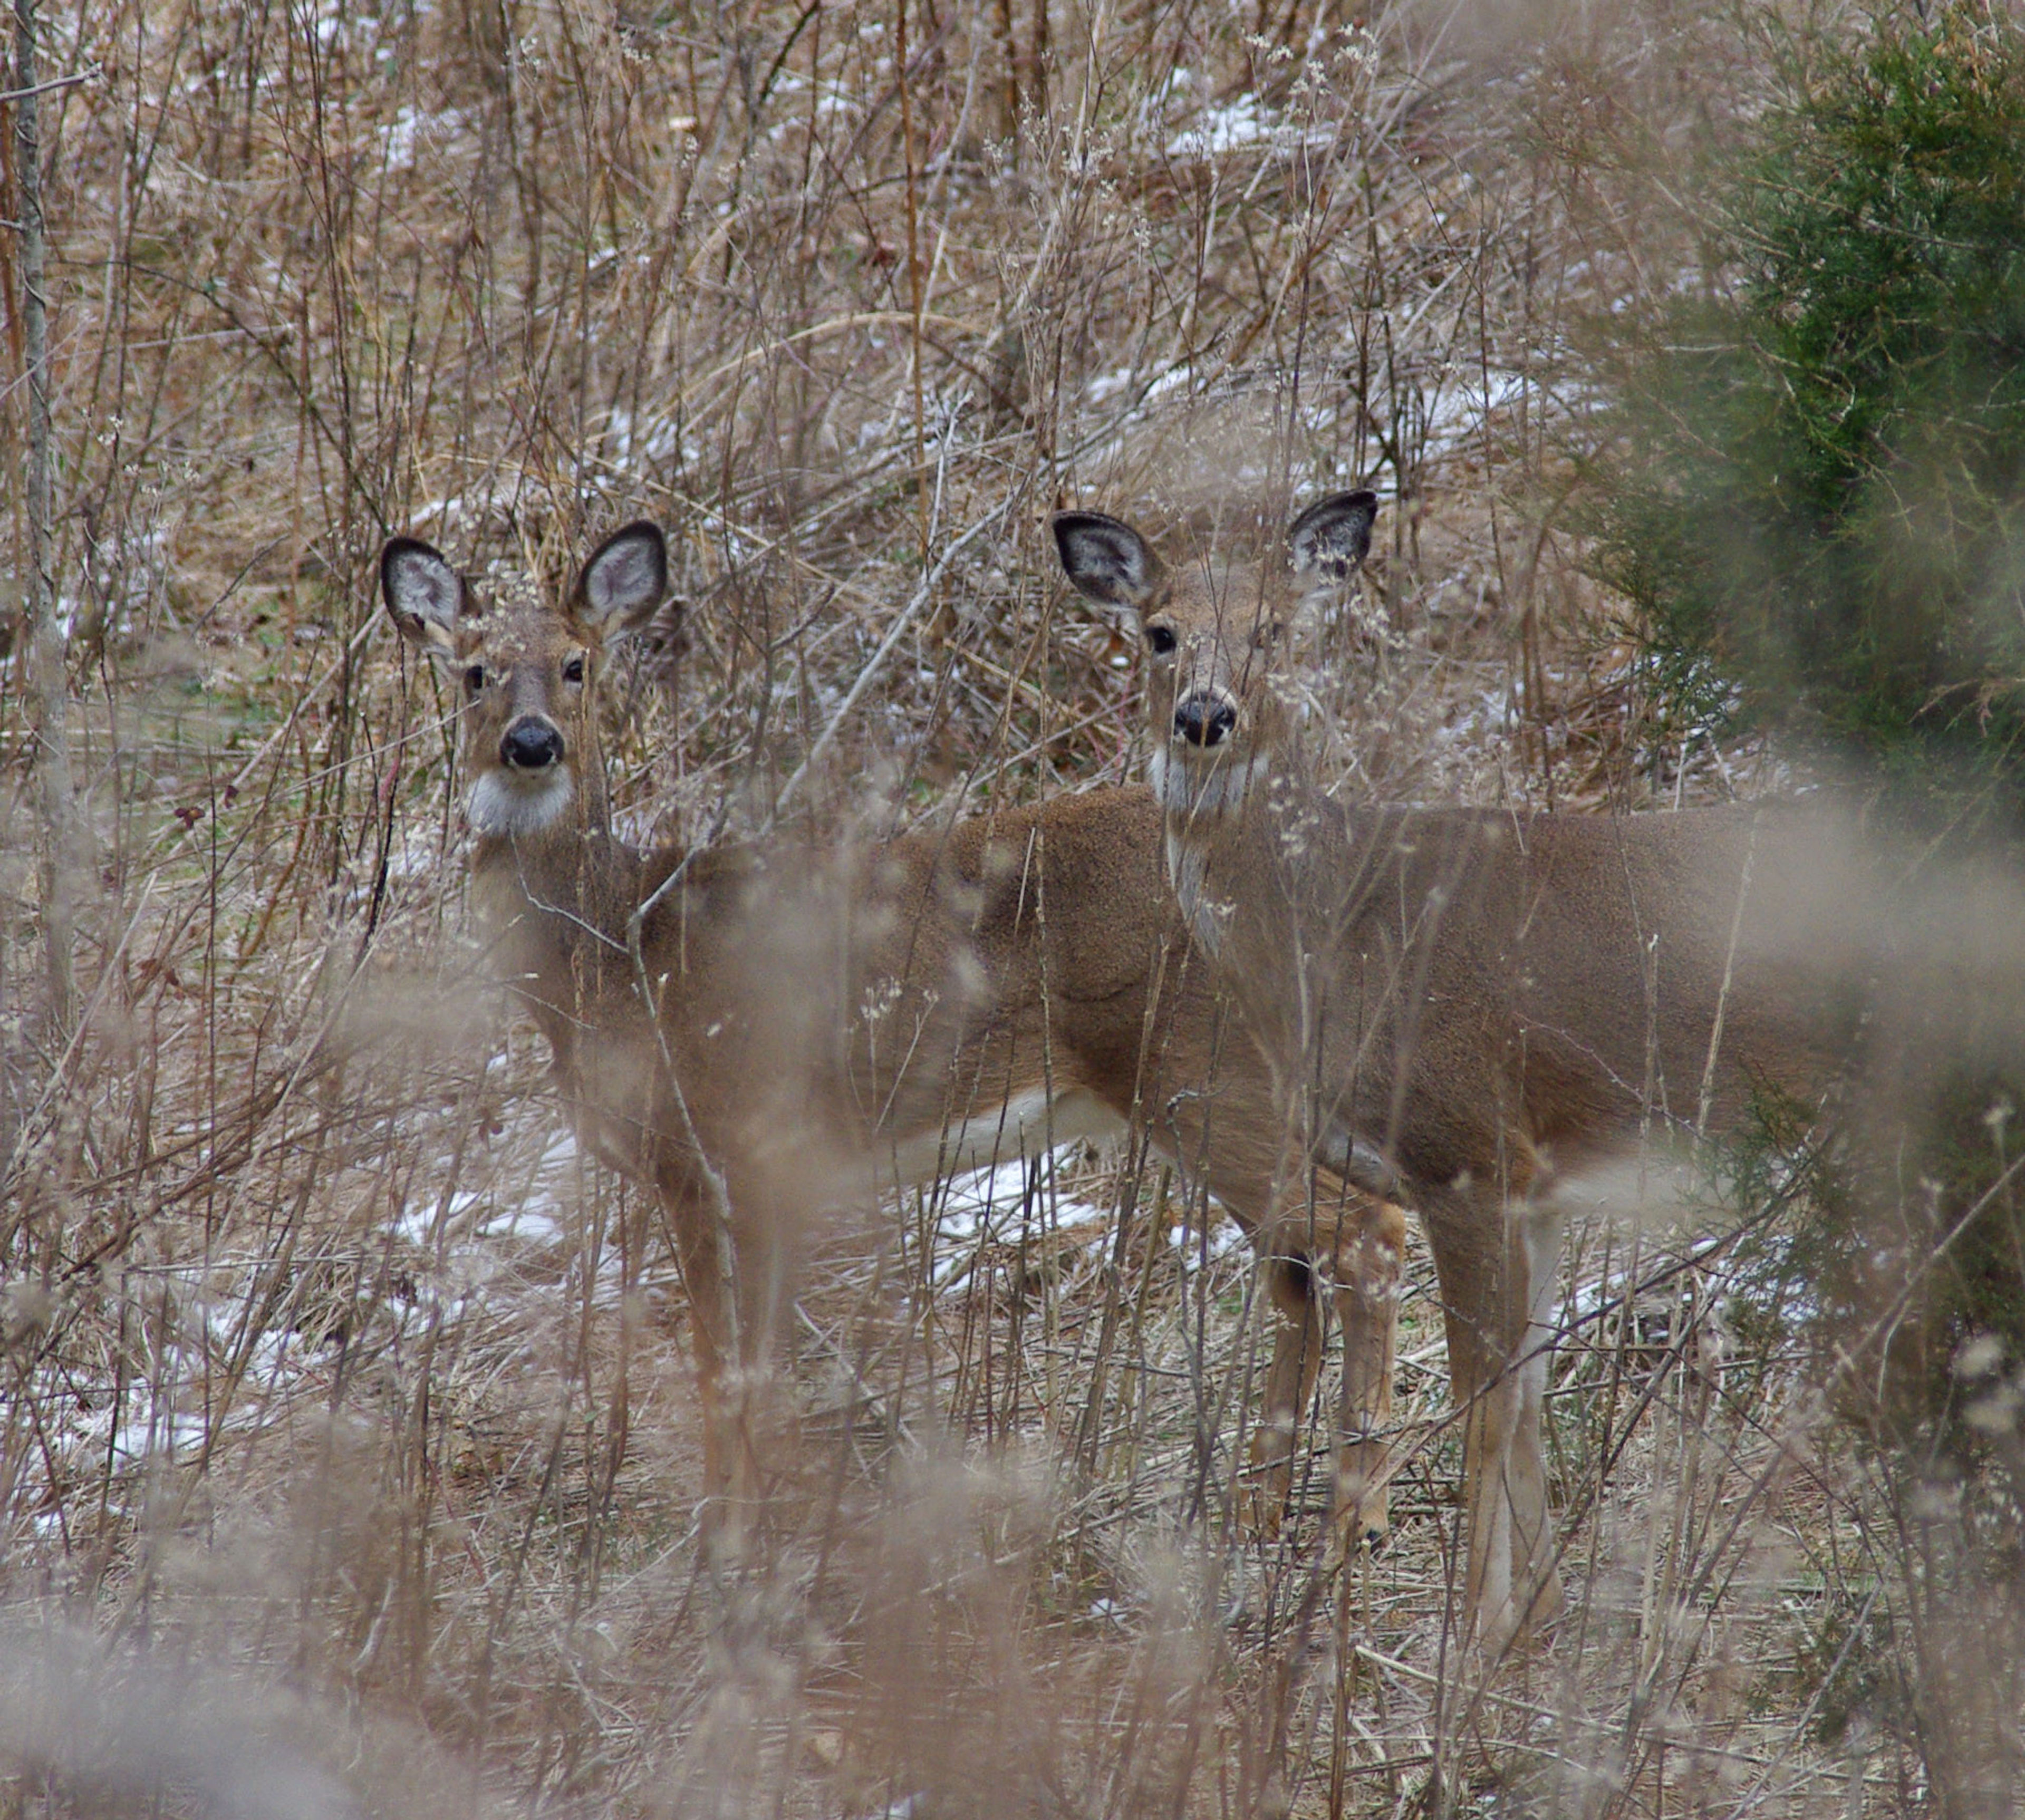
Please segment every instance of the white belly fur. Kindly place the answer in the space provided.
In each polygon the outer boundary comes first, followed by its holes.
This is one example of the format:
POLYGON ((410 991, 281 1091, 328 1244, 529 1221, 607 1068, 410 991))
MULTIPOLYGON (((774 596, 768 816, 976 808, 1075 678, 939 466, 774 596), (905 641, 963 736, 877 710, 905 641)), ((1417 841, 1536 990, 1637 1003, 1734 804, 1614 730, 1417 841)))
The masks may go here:
POLYGON ((942 1177, 986 1169, 1021 1156, 1033 1157, 1078 1141, 1109 1139, 1123 1132, 1124 1122, 1092 1095, 1077 1088, 1050 1096, 1039 1089, 1017 1094, 1000 1107, 931 1132, 879 1147, 874 1166, 881 1186, 920 1186, 942 1177))

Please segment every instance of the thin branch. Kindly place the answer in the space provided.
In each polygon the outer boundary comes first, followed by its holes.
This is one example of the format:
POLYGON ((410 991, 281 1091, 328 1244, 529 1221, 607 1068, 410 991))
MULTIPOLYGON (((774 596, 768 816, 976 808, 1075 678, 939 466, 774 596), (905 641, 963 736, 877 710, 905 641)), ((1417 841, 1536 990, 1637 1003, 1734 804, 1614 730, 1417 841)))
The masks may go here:
POLYGON ((17 89, 13 93, 20 221, 24 366, 28 386, 28 615, 32 684, 30 689, 43 847, 40 879, 49 1003, 46 1012, 56 1049, 72 1023, 74 1004, 75 872, 78 834, 68 728, 68 643, 57 614, 51 534, 52 498, 46 243, 41 184, 40 136, 35 0, 14 0, 17 89))
MULTIPOLYGON (((98 80, 103 72, 99 66, 94 65, 82 72, 9 90, 0 90, 0 105, 12 105, 98 80)), ((17 31, 20 29, 19 16, 21 9, 17 8, 17 31)), ((27 9, 32 16, 32 7, 27 9)))
POLYGON ((786 808, 868 689, 880 673, 898 644, 932 597, 943 577, 956 557, 981 534, 1002 518, 1007 508, 1000 505, 976 522, 945 551, 895 622, 797 768, 783 787, 774 808, 777 816, 786 808))

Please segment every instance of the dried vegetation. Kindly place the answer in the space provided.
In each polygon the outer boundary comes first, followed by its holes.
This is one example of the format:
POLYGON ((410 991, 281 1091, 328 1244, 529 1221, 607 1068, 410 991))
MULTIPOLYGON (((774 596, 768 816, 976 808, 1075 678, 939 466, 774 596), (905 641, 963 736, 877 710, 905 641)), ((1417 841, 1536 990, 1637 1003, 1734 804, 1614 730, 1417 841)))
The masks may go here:
MULTIPOLYGON (((20 654, 3 671, 0 1089, 0 1811, 1013 1814, 1886 1812, 1924 1798, 1917 1705, 1881 1635, 1874 1488, 1821 1410, 1776 1294, 1726 1333, 1727 1243, 1600 1222, 1583 1241, 1552 1409, 1575 1608, 1540 1651, 1485 1680, 1450 1651, 1456 1460, 1425 1260, 1405 1312, 1391 1541, 1336 1579, 1320 1573, 1321 1455, 1281 1538, 1248 1536, 1233 1506, 1262 1329, 1244 1247, 1128 1150, 841 1218, 805 1272, 792 1382, 799 1433, 749 1560, 705 1561, 679 1284, 646 1202, 574 1148, 531 1030, 509 1021, 465 925, 446 699, 377 617, 371 560, 391 530, 561 578, 595 534, 636 514, 671 527, 682 607, 631 659, 612 745, 627 827, 689 840, 777 824, 867 831, 1137 773, 1131 655, 1054 585, 1044 519, 1072 501, 1255 541, 1320 486, 1376 484, 1387 506, 1363 602, 1314 633, 1312 721, 1350 788, 1592 806, 1749 788, 1754 757, 1654 721, 1557 521, 1557 442, 1585 410, 1562 360, 1572 314, 1669 281, 1646 204, 1681 123, 1748 96, 1748 45, 1687 9, 1513 13, 1467 30, 1450 9, 1048 4, 657 7, 607 0, 291 6, 119 0, 42 20, 57 423, 56 568, 72 649, 72 749, 90 843, 72 1025, 46 1015, 20 654)), ((15 342, 0 436, 24 420, 15 342)), ((20 305, 0 229, 0 297, 20 305)))

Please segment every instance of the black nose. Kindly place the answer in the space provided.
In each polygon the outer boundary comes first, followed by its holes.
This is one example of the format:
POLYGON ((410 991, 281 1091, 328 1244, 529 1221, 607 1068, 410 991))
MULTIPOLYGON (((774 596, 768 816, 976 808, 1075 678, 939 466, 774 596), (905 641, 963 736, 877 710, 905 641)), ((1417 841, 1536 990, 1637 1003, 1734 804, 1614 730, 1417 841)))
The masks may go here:
POLYGON ((501 744, 501 761, 511 768, 538 771, 559 762, 564 755, 564 743, 560 733, 553 725, 529 716, 515 721, 503 736, 501 744))
POLYGON ((1193 695, 1183 699, 1177 706, 1174 718, 1175 732, 1191 743, 1204 748, 1217 746, 1233 730, 1237 719, 1236 710, 1226 702, 1193 695))

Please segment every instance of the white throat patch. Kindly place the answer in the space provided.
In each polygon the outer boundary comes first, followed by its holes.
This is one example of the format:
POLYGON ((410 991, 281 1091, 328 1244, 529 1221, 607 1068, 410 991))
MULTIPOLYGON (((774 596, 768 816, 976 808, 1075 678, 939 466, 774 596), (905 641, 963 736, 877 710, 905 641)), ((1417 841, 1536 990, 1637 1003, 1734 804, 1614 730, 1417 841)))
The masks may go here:
POLYGON ((1225 922, 1230 908, 1209 899, 1206 891, 1207 872, 1206 856, 1200 847, 1189 845, 1170 824, 1166 838, 1166 857, 1169 879, 1192 935, 1206 955, 1214 959, 1220 950, 1225 922))
POLYGON ((531 775, 518 777, 498 767, 488 768, 472 785, 466 802, 466 818, 479 835, 504 838, 529 836, 547 830, 568 810, 574 794, 573 781, 568 764, 560 763, 531 775))
POLYGON ((1148 780, 1157 801, 1170 816, 1202 817, 1233 814, 1242 809, 1253 784, 1267 769, 1267 755, 1261 751, 1237 763, 1214 761, 1197 766, 1177 758, 1164 747, 1153 751, 1148 764, 1148 780))
POLYGON ((1238 762, 1192 765, 1164 747, 1152 753, 1148 766, 1150 785, 1165 814, 1165 852, 1168 878, 1194 940, 1213 958, 1218 952, 1235 904, 1209 894, 1207 849, 1220 821, 1238 816, 1257 781, 1267 774, 1267 754, 1260 752, 1238 762))

